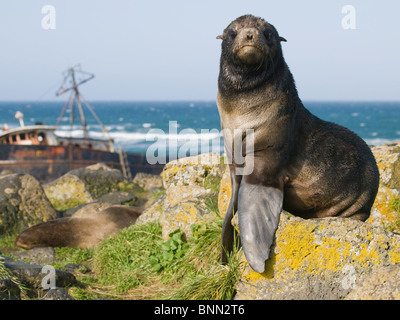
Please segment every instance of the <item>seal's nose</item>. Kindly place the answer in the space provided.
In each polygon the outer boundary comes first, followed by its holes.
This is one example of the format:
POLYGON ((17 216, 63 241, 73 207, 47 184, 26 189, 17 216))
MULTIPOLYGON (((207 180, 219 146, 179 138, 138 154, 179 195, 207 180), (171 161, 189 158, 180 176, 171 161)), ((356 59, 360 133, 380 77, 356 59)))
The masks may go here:
POLYGON ((253 45, 257 42, 259 41, 259 31, 255 28, 243 28, 238 31, 238 32, 236 40, 239 46, 244 45, 253 45))

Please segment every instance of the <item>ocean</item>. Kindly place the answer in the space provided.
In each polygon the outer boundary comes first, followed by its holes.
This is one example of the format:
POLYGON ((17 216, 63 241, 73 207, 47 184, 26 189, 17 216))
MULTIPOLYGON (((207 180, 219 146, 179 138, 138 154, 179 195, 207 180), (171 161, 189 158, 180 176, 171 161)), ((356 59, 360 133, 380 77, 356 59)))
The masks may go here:
MULTIPOLYGON (((94 101, 89 103, 106 128, 117 145, 129 152, 144 153, 157 143, 163 145, 174 143, 179 147, 185 145, 192 154, 210 151, 223 152, 220 123, 220 119, 215 101, 148 101, 144 102, 136 101, 94 101)), ((400 102, 316 102, 303 102, 306 108, 321 119, 333 122, 348 128, 356 133, 370 145, 378 145, 400 140, 400 102)), ((46 102, 38 102, 14 101, 12 102, 0 102, 0 128, 7 124, 9 128, 18 127, 20 122, 15 118, 16 111, 23 112, 25 125, 32 125, 39 122, 55 126, 66 101, 46 102)), ((83 135, 79 124, 79 112, 75 110, 75 123, 70 126, 70 113, 66 111, 61 119, 57 134, 66 136, 70 135, 77 136, 83 135)), ((85 115, 90 135, 94 137, 104 137, 100 125, 87 109, 85 115)))

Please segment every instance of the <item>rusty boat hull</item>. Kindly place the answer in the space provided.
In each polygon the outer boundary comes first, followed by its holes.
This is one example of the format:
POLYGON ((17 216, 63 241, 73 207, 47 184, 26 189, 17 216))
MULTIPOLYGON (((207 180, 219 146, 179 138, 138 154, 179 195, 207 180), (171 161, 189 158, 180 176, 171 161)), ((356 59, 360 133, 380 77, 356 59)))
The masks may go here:
MULTIPOLYGON (((116 152, 112 152, 100 150, 87 149, 72 145, 64 146, 34 145, 14 145, 0 144, 0 173, 14 172, 15 173, 26 173, 30 174, 43 183, 49 182, 54 180, 71 170, 84 167, 101 162, 108 166, 122 171, 122 165, 120 159, 120 155, 116 152)), ((144 154, 127 153, 127 160, 132 177, 139 172, 143 172, 153 174, 160 174, 163 169, 164 165, 160 164, 149 164, 144 154)))

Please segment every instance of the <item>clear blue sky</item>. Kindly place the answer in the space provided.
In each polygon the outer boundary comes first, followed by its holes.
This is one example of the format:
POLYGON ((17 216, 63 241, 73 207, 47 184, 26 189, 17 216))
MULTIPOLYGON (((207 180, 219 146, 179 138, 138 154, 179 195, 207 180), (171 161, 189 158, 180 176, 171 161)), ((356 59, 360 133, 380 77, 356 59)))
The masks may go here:
POLYGON ((392 0, 381 1, 361 0, 308 0, 298 1, 280 0, 242 1, 233 0, 215 1, 162 0, 144 1, 122 0, 111 1, 99 0, 17 0, 1 0, 0 8, 0 100, 55 100, 54 92, 62 79, 62 72, 70 66, 80 63, 83 69, 95 73, 96 78, 83 86, 81 90, 88 100, 215 100, 217 92, 217 82, 221 41, 215 39, 230 22, 240 15, 250 13, 262 17, 274 25, 289 42, 283 44, 284 56, 294 76, 300 96, 304 100, 400 100, 400 1, 392 0), (42 30, 42 7, 49 4, 56 8, 56 30, 42 30), (356 30, 346 30, 342 28, 342 7, 349 4, 356 8, 356 30))

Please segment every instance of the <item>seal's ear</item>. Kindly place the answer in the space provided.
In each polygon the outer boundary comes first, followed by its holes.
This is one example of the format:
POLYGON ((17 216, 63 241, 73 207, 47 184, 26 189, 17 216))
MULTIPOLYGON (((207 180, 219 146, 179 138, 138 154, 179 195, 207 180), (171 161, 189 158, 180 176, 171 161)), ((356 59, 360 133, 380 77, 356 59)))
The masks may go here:
POLYGON ((287 42, 287 40, 285 38, 281 37, 279 37, 279 39, 282 43, 283 40, 283 42, 287 42))
POLYGON ((221 35, 219 35, 215 38, 218 39, 223 39, 223 36, 221 35))

